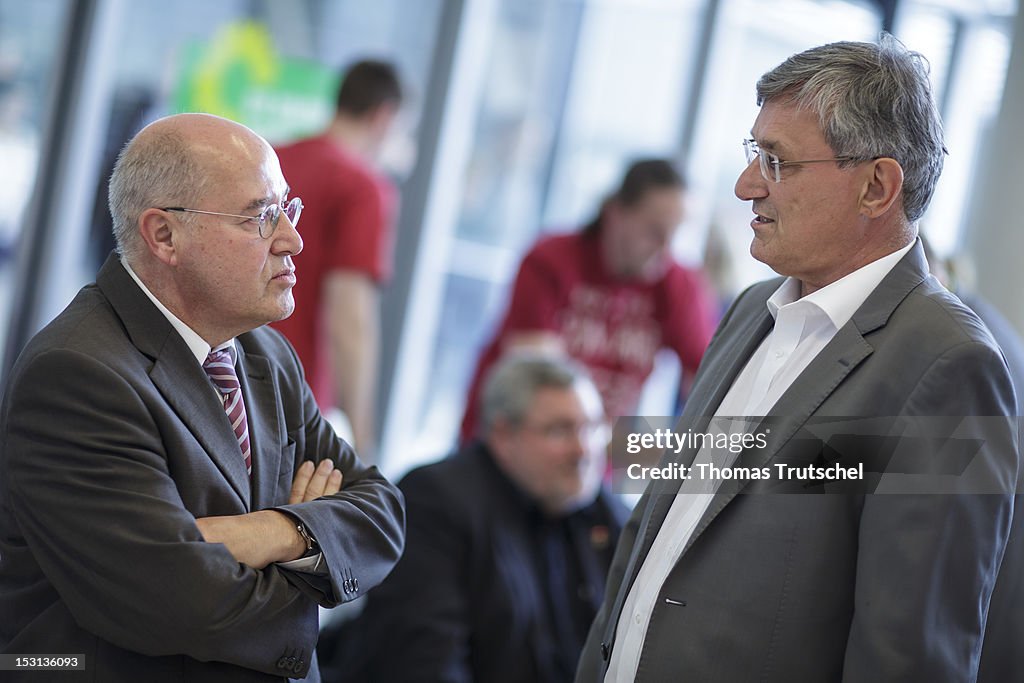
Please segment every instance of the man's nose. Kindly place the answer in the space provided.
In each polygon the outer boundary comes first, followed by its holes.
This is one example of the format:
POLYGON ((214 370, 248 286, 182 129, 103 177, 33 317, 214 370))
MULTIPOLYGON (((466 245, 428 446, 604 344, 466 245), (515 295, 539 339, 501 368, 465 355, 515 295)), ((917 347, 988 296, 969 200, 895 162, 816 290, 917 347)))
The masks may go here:
POLYGON ((767 182, 761 174, 758 159, 756 158, 749 162, 737 179, 734 189, 735 195, 740 199, 746 201, 767 196, 768 192, 767 182))
POLYGON ((589 437, 589 427, 580 427, 571 431, 571 434, 566 445, 567 451, 567 455, 571 457, 575 463, 584 458, 587 452, 587 445, 589 437))
POLYGON ((271 238, 274 242, 274 249, 275 253, 284 253, 292 255, 297 255, 302 251, 304 244, 302 239, 295 226, 289 219, 286 214, 282 210, 279 220, 278 226, 271 238))

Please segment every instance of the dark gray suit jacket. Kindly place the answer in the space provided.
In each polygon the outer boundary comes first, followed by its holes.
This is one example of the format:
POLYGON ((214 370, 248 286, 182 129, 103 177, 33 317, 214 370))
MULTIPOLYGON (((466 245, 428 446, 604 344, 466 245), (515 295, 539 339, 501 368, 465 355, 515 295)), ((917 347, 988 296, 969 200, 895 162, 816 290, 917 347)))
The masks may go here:
POLYGON ((366 467, 320 416, 293 350, 278 332, 263 327, 237 337, 238 365, 253 451, 251 484, 233 432, 215 390, 184 341, 112 255, 93 284, 84 288, 67 308, 29 343, 9 376, 0 417, 0 652, 83 654, 88 668, 81 681, 269 681, 291 676, 319 680, 313 655, 318 633, 318 605, 332 606, 361 596, 385 577, 401 554, 405 526, 401 494, 374 469, 366 467), (239 564, 222 544, 205 543, 194 521, 198 517, 238 514, 277 507, 302 520, 321 546, 330 574, 319 576, 285 570, 274 564, 261 571, 239 564), (340 493, 303 504, 286 505, 295 470, 304 460, 332 459, 345 475, 340 493))
MULTIPOLYGON (((945 417, 950 428, 966 429, 965 438, 987 437, 971 464, 999 494, 880 494, 848 493, 736 495, 757 485, 726 482, 716 495, 659 594, 640 659, 636 681, 841 681, 973 681, 978 664, 986 611, 1008 532, 1018 459, 1012 419, 998 420, 998 433, 979 435, 961 415, 1015 416, 1015 395, 1000 351, 975 315, 929 276, 919 243, 901 260, 771 410, 777 417, 766 449, 741 455, 750 466, 812 460, 828 454, 794 435, 813 417, 945 417)), ((656 482, 648 488, 623 532, 609 578, 605 602, 593 625, 578 669, 577 682, 603 680, 623 602, 678 491, 678 482, 656 482)), ((683 416, 699 424, 703 416, 713 415, 733 381, 774 323, 764 303, 782 282, 778 279, 756 285, 741 295, 722 322, 704 358, 683 416)), ((947 454, 936 446, 953 440, 910 440, 920 461, 944 468, 947 454)), ((670 462, 692 463, 693 450, 666 457, 670 462)))

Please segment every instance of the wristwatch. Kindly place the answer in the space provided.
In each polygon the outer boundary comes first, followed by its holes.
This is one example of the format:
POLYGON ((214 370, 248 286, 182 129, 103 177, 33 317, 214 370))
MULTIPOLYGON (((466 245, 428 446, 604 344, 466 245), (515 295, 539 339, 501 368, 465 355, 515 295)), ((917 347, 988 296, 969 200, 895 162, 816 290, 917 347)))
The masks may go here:
POLYGON ((316 541, 308 531, 306 528, 304 523, 300 522, 295 527, 302 538, 306 546, 306 554, 310 553, 319 546, 316 541))

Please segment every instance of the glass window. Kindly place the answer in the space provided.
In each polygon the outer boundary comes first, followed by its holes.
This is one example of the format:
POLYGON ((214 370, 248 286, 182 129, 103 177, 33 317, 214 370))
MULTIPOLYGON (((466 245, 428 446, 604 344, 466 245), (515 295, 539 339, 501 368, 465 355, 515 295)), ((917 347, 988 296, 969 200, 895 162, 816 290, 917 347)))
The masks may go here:
POLYGON ((16 260, 25 210, 35 183, 47 106, 52 95, 48 86, 55 81, 54 73, 67 17, 71 7, 67 0, 43 0, 27 3, 16 0, 0 0, 0 156, 3 166, 3 180, 0 187, 0 241, 0 349, 4 344, 10 315, 11 297, 17 290, 13 282, 16 260))
POLYGON ((574 227, 592 218, 599 204, 620 179, 629 161, 642 156, 672 157, 679 147, 686 95, 690 90, 703 3, 693 0, 616 0, 592 3, 584 14, 577 55, 543 220, 544 226, 574 227))
POLYGON ((896 35, 910 47, 926 55, 932 67, 932 79, 943 120, 946 145, 949 152, 931 204, 920 224, 938 254, 949 255, 962 238, 962 231, 969 228, 965 213, 976 190, 973 180, 979 176, 978 165, 989 142, 987 134, 998 113, 1010 54, 1011 21, 1016 8, 1013 0, 993 0, 982 3, 964 0, 914 0, 905 3, 897 20, 896 35))
POLYGON ((551 151, 554 143, 572 63, 574 36, 578 30, 579 12, 575 3, 540 0, 507 0, 500 3, 494 19, 493 37, 478 108, 456 232, 456 239, 506 248, 518 248, 536 229, 551 151))

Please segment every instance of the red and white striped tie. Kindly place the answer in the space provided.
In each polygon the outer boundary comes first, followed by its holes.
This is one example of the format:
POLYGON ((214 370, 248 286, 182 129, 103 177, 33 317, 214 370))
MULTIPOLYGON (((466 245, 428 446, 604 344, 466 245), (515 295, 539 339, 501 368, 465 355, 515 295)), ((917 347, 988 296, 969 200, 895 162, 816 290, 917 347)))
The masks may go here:
POLYGON ((246 415, 239 382, 234 368, 235 352, 234 347, 228 347, 210 352, 203 366, 211 380, 222 395, 222 403, 233 429, 245 463, 247 472, 251 477, 251 454, 246 415))

